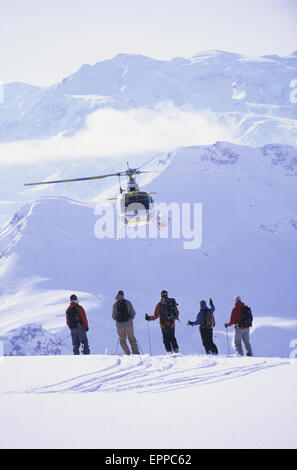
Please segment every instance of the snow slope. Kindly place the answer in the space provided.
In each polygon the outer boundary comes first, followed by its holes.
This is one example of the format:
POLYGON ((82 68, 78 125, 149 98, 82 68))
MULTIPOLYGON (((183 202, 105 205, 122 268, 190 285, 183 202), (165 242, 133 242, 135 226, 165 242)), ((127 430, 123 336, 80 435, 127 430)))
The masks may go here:
POLYGON ((104 355, 94 356, 80 356, 5 357, 0 365, 1 378, 0 389, 0 406, 2 418, 0 422, 0 448, 85 448, 112 449, 115 454, 120 449, 297 449, 297 417, 296 410, 297 360, 270 358, 207 357, 198 355, 180 356, 152 356, 147 355, 124 357, 104 355))
MULTIPOLYGON (((39 336, 41 329, 57 335, 57 341, 69 335, 65 322, 65 310, 69 296, 73 291, 77 293, 88 314, 90 325, 89 337, 92 353, 114 353, 117 348, 117 340, 111 314, 111 305, 118 289, 123 289, 136 308, 135 330, 142 352, 149 352, 148 334, 153 355, 164 353, 158 322, 147 324, 144 320, 145 313, 152 313, 163 288, 177 299, 181 313, 181 320, 176 327, 181 353, 204 353, 197 328, 186 327, 187 320, 195 320, 200 299, 213 297, 216 307, 215 341, 221 353, 226 353, 232 340, 233 329, 226 338, 224 322, 228 320, 235 295, 240 295, 252 308, 255 318, 251 339, 256 356, 290 357, 297 334, 295 281, 296 277, 296 150, 290 146, 271 145, 255 149, 222 142, 214 145, 184 148, 159 156, 152 168, 164 170, 144 186, 150 191, 157 191, 156 202, 202 203, 202 245, 195 249, 185 249, 186 239, 181 231, 181 238, 173 238, 169 229, 169 238, 101 239, 95 237, 95 226, 99 219, 98 206, 95 214, 94 205, 60 197, 41 198, 22 208, 0 232, 0 301, 0 337, 12 345, 16 340, 22 354, 28 354, 28 345, 19 343, 20 328, 33 324, 39 336), (207 171, 199 173, 192 170, 206 167, 207 171)), ((69 353, 70 343, 69 338, 60 345, 59 352, 69 353)), ((112 189, 100 198, 105 204, 107 195, 113 193, 112 189)))
POLYGON ((88 116, 100 109, 108 107, 113 109, 124 110, 141 108, 154 109, 161 103, 171 102, 178 108, 190 109, 196 111, 207 110, 213 114, 213 119, 229 128, 233 128, 233 136, 238 142, 255 146, 277 142, 285 144, 296 144, 296 103, 292 97, 294 90, 290 86, 297 77, 297 52, 282 57, 275 55, 259 57, 250 57, 218 50, 200 52, 192 58, 175 58, 169 61, 162 61, 140 55, 119 54, 112 58, 92 65, 85 64, 77 71, 62 81, 48 88, 40 88, 18 83, 4 84, 4 102, 0 106, 0 141, 10 141, 28 139, 38 139, 53 136, 61 132, 71 135, 84 127, 88 116))

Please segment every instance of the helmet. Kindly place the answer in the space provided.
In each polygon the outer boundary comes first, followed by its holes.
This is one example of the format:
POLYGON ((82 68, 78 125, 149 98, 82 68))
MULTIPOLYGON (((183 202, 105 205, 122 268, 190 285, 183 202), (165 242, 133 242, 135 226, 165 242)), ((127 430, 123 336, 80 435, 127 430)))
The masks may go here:
POLYGON ((237 301, 241 301, 241 297, 239 296, 235 296, 234 300, 235 304, 237 301))
POLYGON ((168 292, 166 290, 162 290, 161 293, 161 297, 163 298, 164 297, 168 297, 168 292))
POLYGON ((70 297, 70 301, 77 301, 77 296, 74 294, 73 293, 70 297))

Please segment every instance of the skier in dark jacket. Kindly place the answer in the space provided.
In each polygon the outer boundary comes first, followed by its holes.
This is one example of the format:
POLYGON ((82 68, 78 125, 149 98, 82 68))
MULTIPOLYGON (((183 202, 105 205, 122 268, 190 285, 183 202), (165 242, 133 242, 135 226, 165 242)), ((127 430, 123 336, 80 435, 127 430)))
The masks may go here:
POLYGON ((194 325, 199 325, 200 333, 203 345, 207 354, 218 354, 218 350, 216 346, 213 341, 213 329, 215 325, 214 315, 210 315, 210 322, 207 321, 207 317, 208 311, 215 312, 215 307, 211 298, 209 300, 210 305, 210 309, 208 308, 205 300, 200 300, 200 310, 197 316, 196 321, 192 322, 193 321, 188 321, 187 325, 196 326, 194 325))
POLYGON ((132 304, 129 300, 125 299, 123 290, 119 290, 115 298, 115 302, 112 307, 112 318, 116 321, 116 325, 119 341, 121 346, 123 350, 125 355, 130 355, 131 353, 127 343, 127 337, 131 346, 132 354, 139 354, 139 350, 136 338, 134 332, 133 321, 136 315, 135 309, 132 304))
POLYGON ((165 348, 168 353, 178 353, 179 349, 175 335, 175 320, 179 318, 179 311, 177 305, 174 300, 174 310, 172 319, 168 319, 167 316, 168 311, 167 308, 167 302, 175 299, 168 299, 168 293, 166 290, 162 290, 161 295, 161 300, 156 304, 154 315, 150 316, 146 314, 144 319, 148 321, 153 320, 160 319, 160 325, 163 337, 163 341, 165 348))
POLYGON ((73 351, 74 355, 80 355, 79 349, 81 343, 83 346, 83 354, 90 354, 90 351, 86 332, 89 330, 88 323, 85 311, 83 307, 79 303, 76 295, 72 294, 70 297, 70 304, 66 311, 66 322, 71 331, 72 342, 73 346, 73 351))

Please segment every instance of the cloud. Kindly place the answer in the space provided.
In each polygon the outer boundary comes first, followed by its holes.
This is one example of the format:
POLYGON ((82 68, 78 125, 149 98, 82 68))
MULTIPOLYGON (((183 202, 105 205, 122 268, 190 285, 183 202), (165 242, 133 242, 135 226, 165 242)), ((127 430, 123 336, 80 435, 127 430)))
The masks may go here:
POLYGON ((86 128, 71 137, 66 137, 60 134, 48 139, 29 141, 22 141, 0 144, 0 165, 6 165, 65 159, 78 159, 84 157, 92 158, 117 156, 147 152, 158 152, 169 151, 180 146, 203 145, 212 144, 219 140, 234 141, 231 130, 218 124, 216 115, 206 110, 202 112, 196 112, 188 108, 182 109, 175 106, 169 102, 158 104, 154 109, 138 108, 125 111, 106 108, 98 110, 87 117, 86 128))
POLYGON ((20 203, 21 202, 14 201, 4 200, 0 200, 0 206, 4 206, 8 205, 6 206, 15 205, 19 205, 20 203))
POLYGON ((259 327, 267 327, 290 328, 297 326, 297 320, 288 318, 278 317, 268 316, 264 316, 266 317, 259 317, 255 318, 253 326, 254 330, 255 329, 259 327))

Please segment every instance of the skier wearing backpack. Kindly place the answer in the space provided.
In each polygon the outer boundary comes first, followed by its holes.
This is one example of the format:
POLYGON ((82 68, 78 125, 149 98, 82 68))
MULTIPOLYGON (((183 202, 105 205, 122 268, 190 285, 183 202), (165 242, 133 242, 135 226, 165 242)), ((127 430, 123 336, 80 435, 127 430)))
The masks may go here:
POLYGON ((205 300, 200 300, 200 310, 197 316, 196 321, 192 322, 193 321, 188 321, 187 325, 196 326, 194 325, 199 325, 199 329, 203 345, 205 349, 206 354, 218 354, 218 350, 216 346, 213 341, 213 329, 215 325, 215 321, 213 313, 215 311, 215 307, 211 298, 209 300, 210 308, 208 308, 205 300))
POLYGON ((232 310, 229 322, 224 324, 225 328, 234 325, 235 327, 235 342, 234 340, 236 350, 239 355, 243 356, 242 340, 246 348, 247 356, 253 356, 252 350, 249 339, 250 327, 252 326, 252 322, 253 318, 250 309, 242 302, 240 297, 237 295, 234 299, 235 304, 232 310))
POLYGON ((178 353, 179 349, 175 335, 175 320, 179 319, 179 312, 176 301, 172 298, 168 298, 168 293, 166 290, 162 290, 161 295, 161 300, 156 304, 154 315, 149 316, 147 313, 145 316, 145 320, 149 321, 152 320, 160 319, 160 325, 162 333, 163 341, 165 348, 168 353, 178 353))
POLYGON ((124 293, 121 289, 117 294, 115 298, 116 301, 113 305, 112 310, 112 317, 116 322, 117 331, 119 339, 120 344, 123 350, 126 355, 130 355, 131 353, 129 348, 127 344, 127 336, 131 346, 132 354, 140 354, 138 348, 137 341, 134 334, 133 321, 135 317, 136 313, 131 302, 124 298, 124 293))
POLYGON ((86 333, 89 329, 86 314, 84 309, 79 303, 76 295, 72 294, 70 297, 70 304, 66 311, 66 323, 71 331, 71 335, 73 347, 73 351, 74 355, 80 355, 79 349, 81 343, 83 346, 83 355, 90 354, 90 352, 87 335, 86 333))

